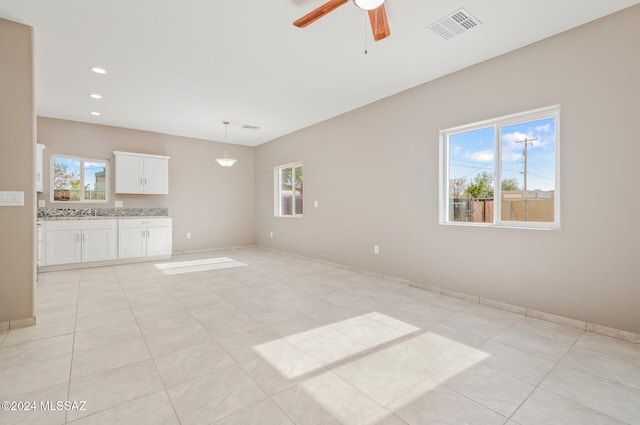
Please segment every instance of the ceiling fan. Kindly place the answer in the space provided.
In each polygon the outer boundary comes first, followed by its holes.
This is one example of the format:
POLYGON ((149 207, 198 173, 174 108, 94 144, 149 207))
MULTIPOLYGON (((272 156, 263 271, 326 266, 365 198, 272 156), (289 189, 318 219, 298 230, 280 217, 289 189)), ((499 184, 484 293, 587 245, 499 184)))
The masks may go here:
MULTIPOLYGON (((390 31, 386 12, 384 4, 385 0, 352 0, 355 5, 360 8, 368 11, 369 18, 375 42, 390 36, 390 31)), ((297 27, 304 28, 322 17, 348 2, 350 0, 329 0, 329 1, 307 14, 297 20, 293 24, 297 27)))

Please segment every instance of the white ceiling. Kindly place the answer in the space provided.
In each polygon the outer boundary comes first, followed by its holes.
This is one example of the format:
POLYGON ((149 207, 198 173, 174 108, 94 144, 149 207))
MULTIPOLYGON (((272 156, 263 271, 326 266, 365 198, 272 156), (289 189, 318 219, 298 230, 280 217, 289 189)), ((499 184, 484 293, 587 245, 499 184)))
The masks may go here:
POLYGON ((35 27, 36 110, 38 115, 131 128, 218 141, 224 141, 224 120, 230 121, 229 142, 255 146, 460 69, 558 33, 635 4, 639 0, 387 0, 386 5, 392 36, 379 42, 373 42, 365 13, 350 2, 306 28, 295 28, 291 22, 322 4, 325 0, 106 0, 0 0, 0 16, 35 27), (483 24, 451 40, 443 40, 427 27, 463 6, 483 24), (89 71, 90 66, 102 66, 109 72, 102 77, 89 71), (89 93, 102 93, 103 100, 91 100, 89 93), (241 129, 246 124, 258 126, 258 130, 241 129), (89 115, 94 110, 103 113, 99 118, 89 115))

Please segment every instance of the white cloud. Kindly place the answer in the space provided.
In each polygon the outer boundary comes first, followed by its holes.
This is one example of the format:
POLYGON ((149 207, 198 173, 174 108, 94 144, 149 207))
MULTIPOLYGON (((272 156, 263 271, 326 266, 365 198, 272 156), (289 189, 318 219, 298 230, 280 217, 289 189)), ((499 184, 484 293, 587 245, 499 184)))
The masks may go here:
POLYGON ((514 147, 518 145, 517 141, 521 141, 527 138, 532 138, 531 135, 519 132, 515 132, 511 133, 507 133, 502 135, 503 146, 503 150, 505 146, 505 141, 509 145, 514 147))
POLYGON ((494 151, 492 150, 482 150, 484 151, 467 152, 465 153, 465 157, 466 157, 473 161, 480 162, 489 162, 494 160, 494 151))
POLYGON ((456 145, 453 150, 454 155, 458 155, 462 150, 462 147, 457 145, 456 145))
POLYGON ((536 132, 542 132, 547 133, 551 131, 551 123, 546 124, 541 126, 537 126, 535 129, 536 132))

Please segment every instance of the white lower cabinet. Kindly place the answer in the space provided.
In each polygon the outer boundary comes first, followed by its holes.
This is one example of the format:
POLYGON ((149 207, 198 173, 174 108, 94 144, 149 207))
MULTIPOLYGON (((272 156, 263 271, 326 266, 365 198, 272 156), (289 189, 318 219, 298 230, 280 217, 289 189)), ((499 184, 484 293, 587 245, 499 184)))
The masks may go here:
POLYGON ((51 265, 98 261, 117 259, 116 230, 118 221, 114 219, 108 220, 86 220, 52 221, 48 222, 46 228, 46 265, 51 265))
POLYGON ((128 258, 161 256, 172 255, 172 218, 150 218, 148 219, 121 219, 119 222, 119 244, 118 255, 120 259, 128 258))

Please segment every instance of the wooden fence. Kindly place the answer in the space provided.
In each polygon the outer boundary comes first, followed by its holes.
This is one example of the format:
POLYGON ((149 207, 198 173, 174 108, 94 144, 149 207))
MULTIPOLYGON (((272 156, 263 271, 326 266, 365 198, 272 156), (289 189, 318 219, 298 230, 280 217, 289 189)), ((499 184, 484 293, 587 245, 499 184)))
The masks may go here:
MULTIPOLYGON (((554 222, 554 199, 503 199, 501 202, 501 220, 506 221, 554 222)), ((494 208, 494 198, 482 199, 458 198, 451 198, 449 216, 449 220, 457 222, 467 222, 488 223, 493 222, 494 208)))

